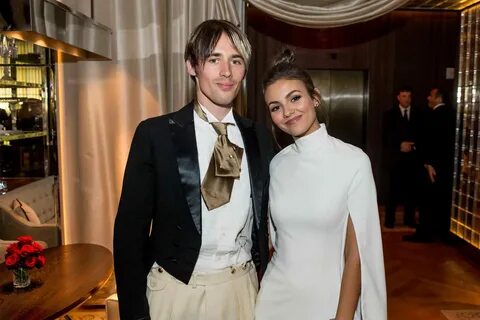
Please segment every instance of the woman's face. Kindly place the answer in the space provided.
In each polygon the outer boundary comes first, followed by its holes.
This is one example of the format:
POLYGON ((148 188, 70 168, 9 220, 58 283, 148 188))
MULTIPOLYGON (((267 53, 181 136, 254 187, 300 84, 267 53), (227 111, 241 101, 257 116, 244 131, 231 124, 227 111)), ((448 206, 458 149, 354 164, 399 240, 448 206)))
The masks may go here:
POLYGON ((316 116, 315 108, 319 102, 316 98, 312 98, 308 93, 305 84, 300 80, 280 79, 268 86, 265 91, 265 100, 273 122, 278 128, 294 137, 301 137, 311 133, 320 127, 319 123, 316 116))

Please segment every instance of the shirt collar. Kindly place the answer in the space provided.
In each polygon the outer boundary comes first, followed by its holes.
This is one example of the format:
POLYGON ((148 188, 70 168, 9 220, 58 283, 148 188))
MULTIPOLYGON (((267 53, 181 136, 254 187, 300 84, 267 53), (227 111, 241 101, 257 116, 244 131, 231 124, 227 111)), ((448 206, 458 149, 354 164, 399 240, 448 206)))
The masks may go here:
POLYGON ((209 122, 214 122, 231 123, 235 123, 235 120, 233 114, 233 108, 230 108, 228 112, 224 118, 220 121, 205 107, 201 104, 199 102, 199 104, 201 108, 205 113, 209 122))

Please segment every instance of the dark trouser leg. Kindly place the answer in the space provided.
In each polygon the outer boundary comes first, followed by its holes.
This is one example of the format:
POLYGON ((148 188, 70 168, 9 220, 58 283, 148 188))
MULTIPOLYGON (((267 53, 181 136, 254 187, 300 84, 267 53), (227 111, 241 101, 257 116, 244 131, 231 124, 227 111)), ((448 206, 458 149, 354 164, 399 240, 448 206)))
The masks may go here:
POLYGON ((418 234, 425 237, 432 237, 432 230, 434 222, 433 220, 435 208, 435 190, 433 184, 429 180, 425 171, 422 176, 423 177, 421 185, 421 196, 419 202, 419 221, 416 232, 418 234))
POLYGON ((450 183, 440 178, 435 185, 435 194, 434 205, 435 213, 434 211, 435 218, 433 222, 434 232, 437 237, 443 240, 447 240, 449 234, 450 226, 451 204, 451 187, 450 183))
POLYGON ((398 201, 398 190, 397 185, 398 181, 397 181, 395 173, 391 171, 388 186, 387 196, 385 210, 385 227, 389 228, 393 228, 395 224, 395 213, 398 201))
POLYGON ((410 192, 408 192, 405 197, 404 204, 404 224, 409 226, 413 226, 415 223, 415 208, 416 206, 415 195, 410 192))
POLYGON ((402 175, 403 202, 404 206, 404 224, 410 226, 415 225, 415 210, 418 205, 418 198, 420 189, 419 184, 421 183, 422 171, 423 167, 421 167, 415 157, 414 157, 405 162, 405 164, 402 175))
POLYGON ((415 224, 415 206, 409 206, 405 205, 404 221, 404 225, 410 226, 414 226, 415 224))

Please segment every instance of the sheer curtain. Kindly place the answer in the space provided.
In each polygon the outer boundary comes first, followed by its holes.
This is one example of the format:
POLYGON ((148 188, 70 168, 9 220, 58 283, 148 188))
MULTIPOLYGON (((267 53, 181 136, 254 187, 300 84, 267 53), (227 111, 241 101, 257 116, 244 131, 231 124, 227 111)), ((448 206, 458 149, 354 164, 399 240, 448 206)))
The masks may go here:
POLYGON ((57 66, 59 171, 64 243, 77 243, 81 242, 96 243, 112 249, 113 226, 121 189, 122 178, 131 140, 136 126, 144 119, 179 109, 191 99, 192 83, 185 70, 183 58, 184 47, 189 34, 202 21, 212 18, 223 18, 238 24, 239 20, 233 0, 139 0, 135 1, 113 0, 101 0, 95 6, 95 19, 108 24, 113 29, 113 60, 109 62, 92 62, 62 63, 61 55, 57 66))
POLYGON ((318 28, 335 27, 362 22, 376 18, 405 4, 409 0, 317 0, 313 1, 301 0, 246 0, 251 4, 270 15, 284 22, 303 27, 318 28))

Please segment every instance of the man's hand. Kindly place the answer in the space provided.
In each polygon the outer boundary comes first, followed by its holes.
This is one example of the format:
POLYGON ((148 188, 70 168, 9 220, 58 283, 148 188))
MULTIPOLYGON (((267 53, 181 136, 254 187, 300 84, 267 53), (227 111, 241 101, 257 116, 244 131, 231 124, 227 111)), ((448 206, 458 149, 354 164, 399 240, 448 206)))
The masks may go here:
POLYGON ((434 167, 430 165, 426 164, 424 166, 426 169, 428 173, 429 178, 432 183, 435 183, 436 172, 434 167))
POLYGON ((401 141, 400 150, 401 152, 405 153, 412 152, 410 151, 414 150, 414 142, 408 141, 403 141, 402 143, 401 141))

